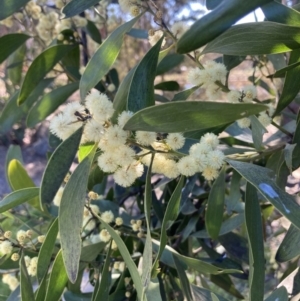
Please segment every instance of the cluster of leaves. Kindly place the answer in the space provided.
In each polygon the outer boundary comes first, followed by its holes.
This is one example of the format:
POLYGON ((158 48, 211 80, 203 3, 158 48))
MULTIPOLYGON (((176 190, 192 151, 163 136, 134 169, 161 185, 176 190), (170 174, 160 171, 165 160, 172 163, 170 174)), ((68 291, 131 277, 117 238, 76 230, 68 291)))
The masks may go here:
MULTIPOLYGON (((183 61, 182 54, 189 54, 196 62, 200 55, 196 50, 206 45, 200 54, 215 53, 223 55, 223 61, 229 71, 236 66, 247 56, 274 55, 268 59, 275 61, 281 58, 283 53, 289 52, 288 64, 271 75, 271 79, 285 77, 284 85, 280 95, 274 116, 281 114, 297 96, 299 89, 300 13, 296 10, 269 0, 246 1, 242 4, 237 0, 224 1, 211 12, 196 22, 177 42, 175 54, 172 46, 160 52, 160 41, 149 50, 137 65, 130 71, 119 85, 116 70, 112 69, 122 46, 124 35, 129 32, 132 37, 142 32, 131 27, 143 16, 138 16, 118 27, 102 42, 98 32, 94 30, 92 35, 100 44, 88 63, 84 72, 80 75, 79 43, 65 44, 56 40, 38 54, 29 67, 20 88, 7 102, 0 116, 0 130, 6 132, 18 121, 25 118, 27 127, 34 127, 55 111, 75 91, 79 89, 82 102, 92 87, 104 92, 107 84, 113 82, 118 90, 112 95, 116 118, 125 109, 135 113, 125 125, 126 130, 151 131, 161 133, 183 132, 187 143, 180 151, 185 154, 193 143, 206 132, 221 133, 225 131, 230 137, 222 139, 227 161, 218 178, 211 184, 198 175, 171 180, 157 176, 152 184, 151 164, 144 176, 127 190, 116 185, 107 190, 108 178, 95 163, 98 155, 97 145, 80 145, 82 127, 62 143, 50 136, 50 144, 56 148, 51 154, 39 188, 35 186, 22 165, 20 147, 11 146, 6 157, 6 176, 13 191, 0 202, 1 228, 5 230, 30 229, 38 235, 47 234, 44 242, 31 248, 17 246, 22 256, 19 263, 11 261, 9 253, 0 259, 0 270, 17 274, 21 284, 8 296, 1 292, 0 300, 60 300, 62 293, 65 300, 146 300, 150 301, 169 300, 226 300, 226 296, 259 301, 293 300, 300 294, 297 261, 300 254, 300 208, 293 196, 285 192, 288 175, 299 167, 300 133, 299 114, 289 113, 290 122, 284 127, 277 125, 278 131, 262 143, 265 130, 255 117, 251 117, 251 131, 238 129, 233 123, 242 116, 250 116, 267 109, 263 104, 186 101, 196 88, 177 92, 172 100, 155 96, 154 89, 171 90, 178 89, 178 82, 162 82, 155 87, 154 82, 157 75, 164 74, 183 61), (87 191, 94 191, 105 198, 96 202, 101 211, 110 210, 116 215, 128 200, 133 199, 139 212, 139 216, 130 216, 133 212, 123 213, 124 223, 120 234, 97 215, 98 223, 108 231, 118 248, 114 251, 108 243, 100 242, 82 246, 88 235, 81 237, 82 219, 87 191), (290 262, 283 276, 294 281, 294 289, 288 292, 283 284, 274 289, 265 288, 265 269, 264 236, 269 220, 283 215, 291 224, 276 254, 276 262, 290 262), (70 82, 42 96, 42 92, 54 79, 46 76, 59 62, 70 82), (268 20, 260 23, 251 23, 231 26, 238 20, 260 6, 268 20), (69 171, 78 151, 79 164, 66 184, 59 209, 53 205, 53 199, 69 171), (24 260, 25 255, 38 256, 37 279, 29 277, 24 260), (145 233, 144 237, 137 237, 130 229, 130 218, 143 219, 145 233), (94 288, 92 293, 80 292, 81 283, 86 274, 94 288), (111 269, 115 260, 124 260, 126 267, 121 273, 111 269), (21 214, 14 208, 27 202, 27 211, 21 214), (244 281, 248 281, 248 290, 242 293, 244 281), (123 282, 126 277, 131 277, 131 284, 123 282), (38 288, 34 293, 33 284, 37 281, 38 288), (220 244, 223 248, 222 254, 217 252, 220 244), (155 99, 166 103, 155 105, 155 99), (158 188, 162 194, 156 194, 158 188)), ((25 55, 24 44, 31 36, 12 32, 0 38, 0 63, 4 62, 13 53, 17 53, 11 69, 19 66, 25 55)), ((99 1, 73 0, 62 9, 67 16, 77 15, 99 1)), ((4 0, 0 19, 4 19, 18 10, 29 1, 4 0)), ((72 36, 72 30, 63 34, 72 36)), ((206 1, 213 6, 214 1, 206 1)))

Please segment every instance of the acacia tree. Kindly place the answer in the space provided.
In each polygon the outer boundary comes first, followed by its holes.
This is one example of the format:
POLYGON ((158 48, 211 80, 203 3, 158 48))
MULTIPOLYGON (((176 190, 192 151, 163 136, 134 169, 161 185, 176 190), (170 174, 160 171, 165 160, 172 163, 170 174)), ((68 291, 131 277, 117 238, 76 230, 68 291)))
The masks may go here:
POLYGON ((0 117, 1 132, 6 132, 23 120, 30 129, 52 115, 49 128, 49 144, 51 149, 40 187, 36 187, 23 166, 20 148, 14 145, 9 148, 6 160, 6 176, 13 192, 0 201, 1 225, 0 244, 1 300, 70 300, 224 300, 231 298, 255 300, 297 300, 299 293, 297 262, 299 256, 300 226, 300 208, 294 197, 285 191, 288 176, 300 166, 299 114, 289 108, 299 92, 299 36, 300 15, 297 10, 269 0, 206 2, 212 11, 192 24, 181 22, 167 23, 158 1, 119 0, 120 9, 132 17, 120 24, 118 14, 111 14, 109 1, 75 0, 69 1, 57 0, 53 5, 47 1, 5 0, 1 3, 0 17, 8 32, 1 37, 0 63, 6 62, 6 86, 11 95, 6 102, 0 117), (123 60, 122 46, 125 35, 133 40, 149 38, 149 49, 119 83, 117 68, 112 68, 120 53, 123 60), (278 269, 286 279, 295 283, 289 292, 270 266, 268 235, 271 221, 283 217, 291 223, 276 253, 276 262, 288 264, 278 269), (254 71, 248 85, 238 90, 233 88, 230 79, 233 69, 245 60, 252 60, 254 71), (188 71, 187 78, 190 88, 176 92, 180 87, 177 81, 156 81, 183 62, 184 55, 193 67, 188 71), (267 18, 264 22, 233 25, 259 6, 267 18), (141 28, 145 14, 154 20, 151 28, 141 28), (270 98, 262 100, 257 95, 257 89, 268 89, 270 98), (276 91, 275 79, 285 77, 283 88, 276 91), (92 292, 81 291, 84 280, 92 284, 92 292), (67 103, 68 98, 78 89, 80 99, 67 103), (281 124, 279 117, 284 114, 289 118, 288 124, 281 124), (154 93, 158 90, 169 91, 168 97, 154 93), (282 65, 266 75, 271 65, 278 66, 279 61, 282 65), (270 128, 277 132, 263 139, 270 128), (215 60, 208 59, 211 53, 220 54, 215 60), (266 277, 275 279, 276 283, 265 282, 266 277), (202 90, 201 99, 193 97, 202 90), (78 167, 69 171, 74 161, 78 167))

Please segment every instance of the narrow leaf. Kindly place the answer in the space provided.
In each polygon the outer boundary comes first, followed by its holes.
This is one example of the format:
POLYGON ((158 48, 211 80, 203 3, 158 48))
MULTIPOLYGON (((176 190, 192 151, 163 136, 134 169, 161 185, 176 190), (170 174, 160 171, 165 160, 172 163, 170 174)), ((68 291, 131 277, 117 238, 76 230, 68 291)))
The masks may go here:
POLYGON ((23 163, 23 159, 21 149, 19 145, 15 145, 11 144, 8 149, 6 156, 5 163, 5 170, 7 182, 9 183, 8 174, 8 167, 10 162, 14 159, 18 160, 22 165, 23 163))
MULTIPOLYGON (((275 115, 277 115, 294 100, 298 93, 300 89, 300 88, 296 83, 300 78, 300 66, 298 66, 286 72, 284 84, 283 89, 278 102, 276 110, 274 114, 275 115)), ((289 61, 289 65, 299 62, 300 62, 300 50, 295 50, 297 51, 292 51, 290 57, 289 61)))
POLYGON ((163 39, 163 36, 146 54, 137 66, 134 72, 130 87, 129 94, 128 92, 127 108, 129 111, 136 112, 144 108, 155 105, 154 96, 154 81, 156 73, 156 65, 157 67, 159 53, 163 39))
POLYGON ((293 63, 283 68, 276 71, 275 73, 268 76, 266 77, 271 78, 277 78, 284 77, 286 74, 286 72, 291 70, 300 65, 300 62, 295 62, 297 63, 293 63))
POLYGON ((265 267, 264 248, 263 233, 263 229, 261 213, 260 208, 259 201, 257 197, 257 191, 251 184, 247 183, 246 190, 245 213, 245 218, 247 231, 248 235, 249 245, 249 270, 250 268, 249 277, 250 297, 249 301, 263 301, 264 295, 264 287, 265 267))
POLYGON ((51 203, 70 168, 76 154, 81 138, 83 128, 80 128, 72 135, 67 139, 61 143, 51 156, 49 160, 43 175, 41 183, 40 200, 41 204, 45 204, 49 205, 51 203))
POLYGON ((300 255, 300 230, 291 224, 284 238, 277 251, 275 259, 279 262, 286 262, 300 255))
POLYGON ((97 217, 108 231, 112 238, 116 243, 118 247, 118 249, 129 271, 137 292, 138 298, 141 299, 142 297, 143 286, 142 283, 141 278, 138 271, 136 266, 125 244, 122 239, 109 224, 105 223, 98 215, 97 217))
POLYGON ((273 291, 272 294, 264 301, 288 301, 288 294, 287 289, 283 286, 282 286, 273 291))
POLYGON ((87 157, 79 164, 71 176, 64 189, 60 206, 58 219, 63 259, 69 279, 73 284, 76 280, 79 268, 79 263, 81 251, 81 235, 80 235, 82 226, 84 206, 85 202, 87 185, 89 173, 96 149, 96 145, 87 157))
POLYGON ((89 35, 96 43, 101 44, 102 42, 101 34, 100 34, 99 30, 94 23, 94 22, 87 20, 86 30, 89 35))
POLYGON ((44 77, 55 65, 57 63, 70 51, 77 45, 67 45, 61 44, 59 45, 55 45, 50 47, 46 49, 36 57, 30 66, 25 76, 19 95, 17 103, 20 105, 25 102, 25 101, 37 85, 44 77))
POLYGON ((300 38, 299 27, 297 27, 266 21, 265 22, 249 23, 236 25, 232 27, 225 32, 206 46, 202 53, 220 53, 230 55, 253 55, 277 53, 285 52, 300 48, 299 44, 300 38))
POLYGON ((252 136, 255 148, 260 151, 263 147, 263 135, 268 132, 265 128, 260 122, 256 116, 250 116, 252 133, 252 136))
MULTIPOLYGON (((14 159, 9 162, 7 171, 7 175, 10 185, 11 186, 13 190, 19 190, 25 188, 34 187, 36 186, 31 178, 30 178, 22 164, 18 161, 18 160, 14 159)), ((39 198, 37 197, 36 197, 30 201, 29 204, 39 210, 40 210, 39 198)))
POLYGON ((212 239, 216 239, 218 238, 222 223, 223 219, 224 206, 225 190, 225 170, 223 167, 218 177, 213 184, 208 198, 207 210, 205 216, 205 223, 207 231, 212 239))
MULTIPOLYGON (((242 2, 238 0, 227 0, 221 2, 213 11, 201 18, 193 24, 189 30, 179 39, 177 47, 177 53, 187 53, 191 51, 195 50, 203 46, 214 39, 227 30, 231 26, 235 23, 240 19, 245 16, 253 10, 260 6, 270 2, 270 0, 262 0, 244 1, 242 2)), ((235 42, 239 42, 238 38, 235 42)))
POLYGON ((101 277, 101 281, 99 276, 99 284, 98 289, 93 300, 94 301, 108 300, 109 296, 109 292, 111 280, 111 271, 109 270, 110 266, 111 258, 111 245, 108 251, 107 250, 105 262, 102 270, 101 277))
POLYGON ((41 247, 38 255, 37 272, 37 278, 40 283, 47 273, 51 260, 58 232, 58 219, 55 219, 49 229, 47 233, 44 241, 41 247))
POLYGON ((175 264, 182 289, 186 300, 189 301, 193 301, 194 299, 192 293, 190 284, 185 272, 183 265, 182 267, 182 263, 173 253, 173 259, 175 264))
MULTIPOLYGON (((0 43, 1 47, 0 52, 0 64, 2 63, 14 52, 30 38, 31 37, 27 35, 22 33, 13 33, 5 35, 4 36, 0 38, 0 43)), ((1 18, 1 12, 0 14, 0 20, 1 18)), ((1 3, 0 6, 1 8, 1 3)))
MULTIPOLYGON (((242 214, 238 214, 231 217, 223 222, 220 229, 219 236, 226 234, 239 227, 243 224, 244 220, 244 215, 242 214)), ((199 238, 210 238, 210 237, 206 230, 201 230, 196 232, 191 235, 192 236, 199 238)))
POLYGON ((146 219, 146 224, 147 230, 146 237, 143 254, 142 269, 142 274, 141 278, 143 287, 143 291, 146 292, 149 284, 150 284, 151 275, 152 261, 152 251, 151 230, 150 226, 151 220, 151 215, 152 197, 151 176, 152 170, 152 166, 154 158, 154 155, 152 155, 150 165, 147 172, 146 179, 145 190, 144 211, 146 219))
POLYGON ((28 274, 24 259, 24 255, 22 253, 22 256, 19 262, 20 266, 20 280, 21 296, 21 300, 24 301, 30 301, 35 300, 33 291, 33 287, 28 274))
MULTIPOLYGON (((184 262, 184 269, 191 268, 201 273, 208 274, 212 274, 235 273, 240 273, 242 272, 236 269, 223 269, 207 262, 204 260, 197 259, 185 256, 180 254, 172 248, 169 246, 167 244, 164 250, 160 259, 160 261, 174 268, 175 268, 175 264, 171 254, 174 254, 183 264, 184 262)), ((153 249, 156 253, 157 252, 159 247, 159 241, 152 239, 153 245, 153 249)))
POLYGON ((180 86, 179 86, 178 82, 174 81, 167 81, 159 83, 154 86, 154 89, 161 90, 170 91, 174 91, 179 90, 180 86))
POLYGON ((206 102, 195 101, 195 102, 178 101, 148 108, 142 110, 133 115, 125 125, 124 129, 129 130, 137 130, 159 132, 186 132, 196 130, 200 130, 227 124, 241 118, 241 116, 246 117, 267 109, 267 107, 259 104, 250 104, 244 103, 236 104, 228 103, 206 102))
POLYGON ((79 82, 75 82, 58 88, 45 95, 39 100, 37 102, 31 109, 27 117, 26 123, 28 127, 33 127, 40 122, 44 120, 51 114, 73 94, 77 90, 79 86, 79 82))
POLYGON ((39 195, 39 188, 35 187, 30 187, 32 188, 24 188, 13 192, 3 198, 0 203, 0 213, 2 213, 11 209, 26 202, 31 200, 39 195))
POLYGON ((189 96, 193 94, 193 92, 195 92, 199 87, 197 86, 195 87, 193 87, 189 89, 182 91, 174 95, 174 96, 172 100, 173 101, 177 101, 184 100, 188 99, 189 96))
POLYGON ((59 301, 67 283, 68 279, 68 278, 64 265, 62 254, 62 250, 60 250, 57 254, 54 260, 53 264, 48 283, 46 296, 45 297, 45 301, 59 301))
POLYGON ((300 206, 296 202, 293 197, 282 190, 278 187, 272 178, 274 178, 274 175, 272 171, 266 168, 262 167, 252 164, 230 160, 228 158, 226 161, 238 172, 249 182, 258 189, 261 194, 279 211, 299 229, 300 229, 300 206))
MULTIPOLYGON (((31 0, 1 0, 0 21, 8 17, 17 11, 28 2, 31 0)), ((3 45, 2 42, 1 45, 3 45)))
POLYGON ((35 88, 31 93, 27 99, 26 103, 21 106, 18 106, 17 101, 19 92, 14 93, 10 99, 7 102, 5 106, 2 110, 0 117, 0 132, 5 133, 11 130, 12 126, 16 123, 20 121, 26 114, 35 101, 43 94, 43 90, 52 82, 54 78, 48 78, 41 81, 35 88))
POLYGON ((283 149, 284 155, 284 157, 286 165, 291 173, 292 173, 293 169, 293 154, 294 150, 297 145, 298 144, 286 144, 284 151, 283 149))
POLYGON ((119 27, 109 35, 107 39, 102 43, 93 56, 90 60, 81 78, 80 83, 80 92, 81 100, 84 100, 89 90, 95 86, 109 70, 115 61, 118 55, 123 42, 123 37, 126 32, 128 32, 135 23, 139 18, 141 16, 137 16, 137 17, 124 24, 119 27))
POLYGON ((130 70, 124 78, 119 87, 116 94, 114 99, 113 106, 115 110, 115 112, 112 118, 112 119, 116 121, 118 116, 122 111, 126 110, 127 105, 127 101, 130 88, 130 85, 135 72, 137 65, 130 70))
POLYGON ((274 1, 271 2, 261 7, 261 8, 267 20, 279 23, 281 23, 294 26, 300 26, 300 13, 294 9, 290 7, 284 5, 278 2, 274 1))
POLYGON ((155 272, 156 266, 164 250, 167 243, 167 231, 172 225, 175 221, 176 220, 179 213, 181 196, 182 189, 184 181, 184 176, 181 176, 181 177, 178 183, 169 200, 164 217, 162 224, 161 231, 161 235, 159 244, 159 248, 152 268, 152 276, 155 272))
POLYGON ((156 75, 160 75, 165 73, 169 71, 183 62, 184 58, 184 56, 179 54, 173 53, 172 53, 163 58, 157 66, 156 75))
POLYGON ((74 16, 78 15, 85 10, 90 8, 90 7, 95 5, 99 3, 99 0, 72 0, 63 7, 62 10, 63 18, 70 18, 74 16))

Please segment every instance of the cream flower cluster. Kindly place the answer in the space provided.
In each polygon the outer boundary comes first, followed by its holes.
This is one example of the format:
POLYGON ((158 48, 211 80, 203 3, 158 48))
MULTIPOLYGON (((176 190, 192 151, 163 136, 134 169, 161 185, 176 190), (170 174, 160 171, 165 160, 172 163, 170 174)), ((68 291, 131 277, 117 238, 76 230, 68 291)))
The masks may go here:
POLYGON ((180 39, 183 35, 189 28, 188 24, 184 23, 186 22, 179 21, 181 22, 175 22, 171 27, 171 31, 177 39, 180 39))
MULTIPOLYGON (((257 93, 256 92, 256 87, 252 85, 248 85, 243 88, 241 92, 236 90, 231 90, 227 95, 229 102, 234 103, 239 103, 243 102, 248 103, 253 103, 253 101, 256 97, 257 93)), ((258 115, 258 119, 263 126, 266 127, 271 124, 272 118, 269 116, 272 116, 274 112, 274 108, 270 103, 268 111, 262 112, 258 115)), ((244 118, 237 120, 237 123, 240 128, 247 128, 251 125, 251 121, 249 117, 244 117, 244 118)))
POLYGON ((38 257, 36 257, 30 258, 29 256, 25 256, 24 259, 27 270, 29 275, 31 276, 35 276, 37 272, 37 269, 38 257))
MULTIPOLYGON (((102 94, 97 91, 92 91, 87 97, 84 105, 75 102, 67 105, 63 112, 53 118, 50 125, 50 131, 62 139, 66 139, 84 123, 83 137, 81 142, 84 143, 89 141, 98 143, 98 147, 102 152, 98 157, 97 161, 99 166, 104 172, 112 174, 116 183, 124 187, 128 187, 132 185, 136 179, 143 175, 144 169, 144 165, 149 166, 151 161, 152 151, 155 150, 155 154, 153 162, 152 172, 162 174, 170 178, 175 178, 181 174, 189 177, 197 172, 202 172, 204 177, 208 180, 212 180, 218 175, 218 171, 223 163, 224 155, 222 152, 216 149, 219 141, 216 135, 208 133, 203 136, 200 141, 191 147, 189 155, 178 160, 178 156, 181 157, 176 151, 184 146, 185 142, 184 136, 180 133, 170 133, 163 139, 157 141, 157 134, 152 132, 140 131, 133 133, 123 130, 124 125, 132 115, 130 111, 125 111, 120 114, 116 124, 112 124, 110 119, 114 113, 112 102, 108 99, 106 95, 102 94), (139 144, 140 148, 138 154, 131 146, 131 142, 134 145, 139 144), (77 117, 81 122, 77 123, 77 117)), ((63 189, 60 189, 54 199, 54 204, 59 205, 63 189)))
POLYGON ((4 274, 2 277, 2 282, 8 285, 10 290, 13 291, 16 289, 19 284, 19 280, 14 276, 10 274, 4 274))
POLYGON ((215 83, 217 82, 224 83, 226 78, 227 70, 225 64, 214 62, 216 61, 208 60, 204 65, 204 69, 194 68, 189 71, 187 75, 187 82, 195 86, 200 86, 205 89, 206 95, 208 98, 208 100, 215 100, 220 98, 222 92, 220 87, 215 83))
MULTIPOLYGON (((161 30, 157 30, 155 31, 150 30, 149 33, 148 39, 151 46, 154 46, 160 39, 163 35, 165 33, 161 30)), ((165 45, 166 41, 165 37, 162 42, 162 48, 165 45)))
POLYGON ((119 0, 119 3, 121 10, 125 12, 125 13, 129 13, 131 16, 135 17, 139 15, 141 11, 140 7, 141 3, 141 1, 139 0, 119 0))

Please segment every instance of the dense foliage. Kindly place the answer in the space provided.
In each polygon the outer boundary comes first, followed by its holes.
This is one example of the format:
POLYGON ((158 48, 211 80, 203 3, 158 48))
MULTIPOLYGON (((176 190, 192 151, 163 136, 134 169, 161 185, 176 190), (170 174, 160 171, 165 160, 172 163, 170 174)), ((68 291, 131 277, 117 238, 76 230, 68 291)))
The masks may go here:
POLYGON ((300 165, 300 128, 298 106, 300 67, 300 6, 292 8, 275 1, 265 0, 241 1, 237 0, 207 1, 208 13, 194 21, 190 11, 187 20, 177 21, 182 14, 179 5, 187 10, 185 1, 177 2, 175 15, 165 11, 168 1, 136 0, 103 1, 95 0, 2 0, 0 14, 0 62, 6 68, 3 77, 7 98, 3 97, 0 119, 0 134, 15 133, 49 122, 48 162, 38 188, 24 169, 21 147, 11 144, 6 155, 6 177, 12 191, 0 201, 0 274, 0 300, 42 301, 75 300, 141 300, 154 301, 177 300, 227 300, 276 301, 299 300, 300 292, 299 274, 297 265, 300 253, 300 210, 297 186, 287 193, 285 188, 300 165), (236 24, 240 19, 260 7, 265 16, 264 22, 236 24), (252 74, 246 83, 231 80, 235 73, 249 67, 252 74), (273 246, 276 236, 281 245, 273 246))

